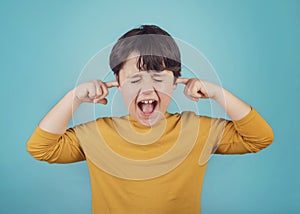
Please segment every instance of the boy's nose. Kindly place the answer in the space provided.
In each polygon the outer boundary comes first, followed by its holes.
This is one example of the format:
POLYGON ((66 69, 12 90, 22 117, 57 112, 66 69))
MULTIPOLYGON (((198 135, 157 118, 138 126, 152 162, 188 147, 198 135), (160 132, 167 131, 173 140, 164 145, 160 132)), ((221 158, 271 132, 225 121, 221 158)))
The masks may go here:
POLYGON ((149 81, 145 81, 141 88, 141 93, 146 94, 147 94, 147 95, 152 93, 154 92, 154 88, 153 83, 152 83, 149 81))

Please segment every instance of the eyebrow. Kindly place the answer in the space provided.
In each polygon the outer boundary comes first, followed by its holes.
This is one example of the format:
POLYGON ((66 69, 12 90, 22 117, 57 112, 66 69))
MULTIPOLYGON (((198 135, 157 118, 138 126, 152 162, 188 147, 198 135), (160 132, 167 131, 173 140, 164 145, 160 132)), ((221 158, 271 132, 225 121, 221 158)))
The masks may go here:
POLYGON ((141 75, 142 74, 137 73, 139 74, 136 74, 132 76, 129 77, 131 78, 135 78, 139 77, 140 79, 141 75))

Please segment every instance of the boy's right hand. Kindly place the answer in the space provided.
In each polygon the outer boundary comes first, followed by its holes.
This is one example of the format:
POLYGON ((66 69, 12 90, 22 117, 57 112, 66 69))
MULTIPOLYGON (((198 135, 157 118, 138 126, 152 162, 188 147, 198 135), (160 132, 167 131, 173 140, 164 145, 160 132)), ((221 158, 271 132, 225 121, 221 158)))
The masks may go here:
POLYGON ((103 82, 100 80, 95 80, 83 83, 82 83, 75 88, 74 91, 74 100, 80 104, 85 102, 107 104, 107 99, 105 98, 108 94, 108 88, 117 87, 119 86, 118 82, 115 81, 111 82, 103 82))

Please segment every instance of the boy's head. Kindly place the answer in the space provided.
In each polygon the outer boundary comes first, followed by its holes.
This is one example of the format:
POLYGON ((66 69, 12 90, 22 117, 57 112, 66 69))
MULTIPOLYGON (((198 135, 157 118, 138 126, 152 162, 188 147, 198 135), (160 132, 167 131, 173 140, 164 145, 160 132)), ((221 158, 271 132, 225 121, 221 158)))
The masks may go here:
POLYGON ((110 56, 110 66, 114 73, 119 84, 119 88, 122 93, 125 102, 130 114, 135 120, 144 125, 149 126, 153 125, 163 118, 171 99, 172 92, 176 86, 176 79, 181 76, 181 62, 179 49, 175 41, 167 32, 156 26, 152 25, 143 25, 138 28, 133 29, 124 34, 117 42, 112 49, 110 56))

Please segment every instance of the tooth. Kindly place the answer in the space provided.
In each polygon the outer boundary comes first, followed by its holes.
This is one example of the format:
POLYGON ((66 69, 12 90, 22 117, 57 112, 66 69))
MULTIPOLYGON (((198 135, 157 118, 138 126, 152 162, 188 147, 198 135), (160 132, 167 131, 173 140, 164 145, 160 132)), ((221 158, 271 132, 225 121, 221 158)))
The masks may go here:
POLYGON ((149 100, 149 104, 152 104, 153 102, 153 100, 149 100))
POLYGON ((145 100, 145 104, 148 104, 150 102, 147 100, 145 100))

